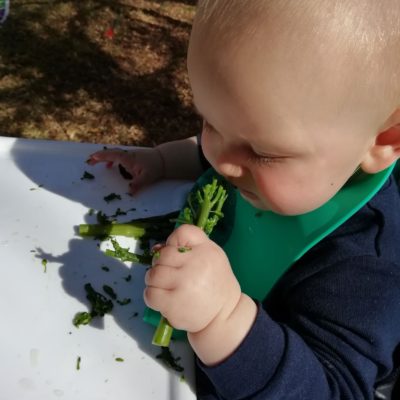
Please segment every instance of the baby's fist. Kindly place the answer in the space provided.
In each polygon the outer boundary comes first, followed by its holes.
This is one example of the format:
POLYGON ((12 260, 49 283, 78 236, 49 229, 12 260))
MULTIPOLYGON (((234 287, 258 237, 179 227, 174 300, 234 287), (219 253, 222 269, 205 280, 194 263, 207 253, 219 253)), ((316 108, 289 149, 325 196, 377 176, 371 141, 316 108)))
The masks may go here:
POLYGON ((154 260, 154 266, 147 272, 145 280, 147 286, 144 293, 145 302, 150 307, 161 312, 175 328, 183 329, 189 332, 198 332, 205 328, 217 317, 227 317, 233 310, 238 302, 241 295, 240 287, 233 273, 229 262, 223 250, 206 236, 201 229, 191 225, 182 225, 170 235, 165 245, 160 251, 160 256, 154 260))

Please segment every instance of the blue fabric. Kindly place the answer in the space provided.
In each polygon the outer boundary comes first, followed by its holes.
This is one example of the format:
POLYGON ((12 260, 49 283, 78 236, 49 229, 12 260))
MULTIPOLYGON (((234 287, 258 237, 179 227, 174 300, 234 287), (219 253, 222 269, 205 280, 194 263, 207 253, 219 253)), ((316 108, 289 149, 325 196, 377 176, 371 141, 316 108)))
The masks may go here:
POLYGON ((207 367, 197 360, 198 372, 197 378, 198 398, 202 400, 221 399, 234 400, 254 399, 293 400, 373 399, 375 385, 384 379, 393 371, 393 354, 400 341, 400 196, 395 180, 391 177, 374 198, 349 220, 313 248, 288 270, 259 307, 257 318, 248 335, 239 347, 230 357, 214 367, 207 367))

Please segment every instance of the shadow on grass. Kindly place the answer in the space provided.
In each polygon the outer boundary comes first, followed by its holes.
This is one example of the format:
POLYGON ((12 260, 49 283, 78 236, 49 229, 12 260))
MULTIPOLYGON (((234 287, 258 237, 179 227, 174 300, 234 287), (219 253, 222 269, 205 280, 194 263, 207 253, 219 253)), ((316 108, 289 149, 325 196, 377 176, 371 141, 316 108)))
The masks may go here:
MULTIPOLYGON (((143 134, 135 141, 129 140, 129 144, 147 145, 195 134, 200 126, 190 105, 184 104, 176 88, 176 75, 184 72, 187 41, 190 24, 161 14, 158 9, 148 9, 125 3, 92 0, 82 2, 42 1, 20 2, 14 1, 10 17, 0 29, 0 77, 11 77, 15 84, 0 84, 0 104, 13 112, 0 116, 3 134, 14 136, 23 136, 23 126, 29 124, 40 126, 45 116, 50 116, 60 124, 70 121, 83 125, 91 119, 99 125, 107 125, 104 121, 108 114, 119 123, 128 127, 137 126, 143 134), (105 24, 104 18, 111 20, 110 25, 121 33, 113 38, 113 44, 120 46, 118 57, 107 49, 107 37, 102 37, 103 42, 92 39, 88 32, 88 25, 93 26, 92 17, 104 13, 100 21, 105 24), (57 29, 56 24, 47 22, 52 15, 49 9, 69 3, 71 12, 62 29, 57 29), (92 114, 84 112, 80 115, 74 115, 73 109, 85 103, 87 98, 101 104, 101 110, 92 114), (134 63, 141 59, 139 53, 149 48, 154 57, 154 68, 146 67, 145 73, 134 63)), ((105 25, 97 28, 102 31, 108 29, 105 25)), ((101 142, 101 134, 93 140, 101 142)), ((185 5, 195 1, 184 1, 185 5)), ((119 143, 127 144, 122 138, 119 143)))

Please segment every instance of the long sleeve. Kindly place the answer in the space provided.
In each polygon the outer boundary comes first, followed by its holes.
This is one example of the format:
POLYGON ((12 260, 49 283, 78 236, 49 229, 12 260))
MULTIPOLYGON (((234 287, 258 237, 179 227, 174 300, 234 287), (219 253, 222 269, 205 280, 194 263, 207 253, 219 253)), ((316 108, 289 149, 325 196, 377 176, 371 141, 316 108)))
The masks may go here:
POLYGON ((312 249, 285 274, 259 308, 257 318, 250 332, 236 351, 226 360, 214 367, 206 367, 199 362, 199 399, 240 399, 307 400, 372 399, 375 384, 389 375, 393 368, 393 354, 400 341, 400 247, 396 242, 400 235, 400 203, 396 185, 390 180, 375 198, 341 227, 312 249))

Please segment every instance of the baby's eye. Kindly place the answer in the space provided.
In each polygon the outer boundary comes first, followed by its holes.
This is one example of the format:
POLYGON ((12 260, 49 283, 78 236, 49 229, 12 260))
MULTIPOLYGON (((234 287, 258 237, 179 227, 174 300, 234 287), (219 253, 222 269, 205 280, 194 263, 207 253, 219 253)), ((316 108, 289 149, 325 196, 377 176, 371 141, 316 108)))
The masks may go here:
POLYGON ((252 151, 252 153, 249 157, 249 161, 252 163, 259 165, 270 165, 275 162, 279 161, 279 157, 273 156, 262 155, 252 151))

